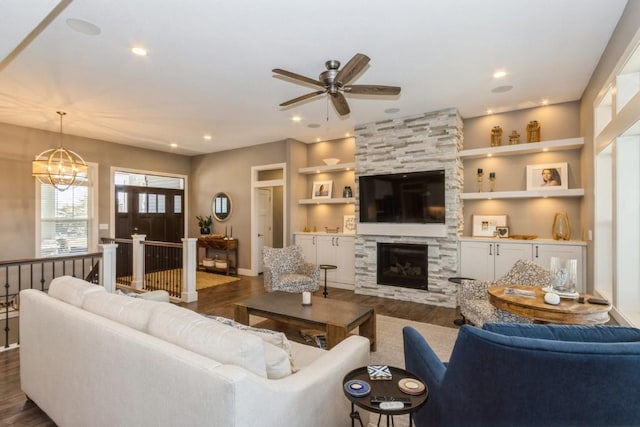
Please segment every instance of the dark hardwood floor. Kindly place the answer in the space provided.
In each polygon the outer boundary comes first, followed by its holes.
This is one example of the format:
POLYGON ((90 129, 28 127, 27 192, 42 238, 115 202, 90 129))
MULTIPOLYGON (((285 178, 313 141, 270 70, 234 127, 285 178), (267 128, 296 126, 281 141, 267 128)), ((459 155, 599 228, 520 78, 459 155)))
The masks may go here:
MULTIPOLYGON (((28 400, 20 388, 19 369, 19 348, 0 353, 0 412, 0 426, 18 426, 22 427, 51 426, 56 426, 34 403, 28 400)), ((352 291, 334 288, 329 288, 328 298, 354 302, 373 307, 378 314, 455 328, 453 321, 456 317, 456 310, 410 302, 393 300, 389 299, 356 294, 352 291)), ((197 312, 233 318, 233 303, 264 293, 262 277, 246 277, 242 276, 240 281, 199 291, 199 301, 182 305, 197 312)), ((299 340, 296 334, 286 331, 288 336, 293 339, 299 340)), ((317 291, 315 296, 322 296, 321 291, 317 291)))

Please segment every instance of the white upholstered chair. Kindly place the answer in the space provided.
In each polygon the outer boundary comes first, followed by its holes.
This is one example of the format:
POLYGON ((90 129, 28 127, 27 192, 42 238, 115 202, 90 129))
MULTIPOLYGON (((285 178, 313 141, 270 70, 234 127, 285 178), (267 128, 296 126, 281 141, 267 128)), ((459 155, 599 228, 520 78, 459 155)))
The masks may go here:
POLYGON ((292 245, 285 248, 278 248, 264 247, 263 252, 264 270, 263 274, 264 280, 264 285, 267 292, 276 291, 282 291, 294 293, 301 293, 305 291, 313 292, 319 289, 319 281, 320 271, 319 267, 314 264, 305 262, 301 246, 296 245, 292 245))
POLYGON ((496 322, 533 323, 530 319, 498 309, 489 303, 487 288, 491 286, 509 285, 550 286, 550 271, 528 260, 518 260, 507 274, 494 282, 474 280, 461 280, 460 310, 466 321, 480 327, 485 323, 496 322))

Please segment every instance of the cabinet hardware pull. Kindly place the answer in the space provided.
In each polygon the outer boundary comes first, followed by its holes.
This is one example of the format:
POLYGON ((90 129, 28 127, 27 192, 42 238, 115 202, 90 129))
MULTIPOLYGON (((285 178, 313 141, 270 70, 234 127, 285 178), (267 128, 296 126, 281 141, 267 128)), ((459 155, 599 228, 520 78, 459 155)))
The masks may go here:
POLYGON ((489 254, 490 256, 493 255, 492 250, 493 244, 490 244, 489 247, 489 254))
POLYGON ((536 245, 535 248, 536 249, 536 253, 535 257, 537 258, 539 257, 538 252, 538 245, 536 245))
POLYGON ((496 256, 497 256, 501 255, 499 253, 499 246, 501 245, 497 244, 496 245, 496 256))

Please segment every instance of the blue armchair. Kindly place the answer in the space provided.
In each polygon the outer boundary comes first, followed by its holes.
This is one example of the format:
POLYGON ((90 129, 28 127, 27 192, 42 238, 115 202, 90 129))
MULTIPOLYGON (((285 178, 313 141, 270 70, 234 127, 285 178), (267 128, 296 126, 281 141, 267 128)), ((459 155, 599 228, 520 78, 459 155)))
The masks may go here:
POLYGON ((422 336, 412 327, 403 328, 405 368, 416 374, 425 381, 429 389, 429 400, 415 415, 416 426, 538 426, 640 425, 640 330, 627 327, 488 323, 481 329, 467 325, 461 326, 449 363, 442 363, 422 336))

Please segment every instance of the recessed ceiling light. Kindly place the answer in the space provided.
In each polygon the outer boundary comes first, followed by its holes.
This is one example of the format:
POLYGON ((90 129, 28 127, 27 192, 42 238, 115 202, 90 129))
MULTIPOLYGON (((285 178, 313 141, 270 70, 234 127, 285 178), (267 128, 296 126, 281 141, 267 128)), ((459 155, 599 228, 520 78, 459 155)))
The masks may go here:
POLYGON ((489 109, 487 110, 487 114, 489 114, 489 115, 493 114, 493 110, 489 109))
POLYGON ((147 50, 143 48, 138 46, 139 47, 133 47, 131 50, 132 53, 139 56, 146 56, 147 54, 147 50))
POLYGON ((346 134, 345 132, 345 137, 347 137, 347 138, 351 136, 351 135, 348 131, 346 134))
POLYGON ((301 117, 296 115, 291 118, 291 120, 295 122, 299 122, 303 120, 302 119, 301 117))
POLYGON ((401 110, 398 108, 388 108, 383 111, 388 114, 393 114, 398 112, 401 110))
POLYGON ((549 104, 549 100, 547 99, 543 99, 542 101, 542 105, 545 106, 549 104))
POLYGON ((176 143, 171 143, 169 144, 171 148, 177 148, 178 146, 178 144, 176 143))
POLYGON ((208 134, 205 134, 203 137, 203 139, 207 140, 211 140, 212 138, 212 136, 208 134))
POLYGON ((315 123, 310 123, 312 124, 308 124, 307 127, 312 128, 318 128, 322 125, 315 123))
POLYGON ((507 72, 503 70, 499 70, 495 72, 494 71, 493 77, 496 78, 496 79, 505 77, 507 74, 507 72))
POLYGON ((491 92, 496 93, 502 93, 507 92, 513 89, 513 86, 509 85, 505 85, 503 86, 499 86, 492 89, 491 92))
POLYGON ((320 142, 321 140, 321 138, 317 137, 316 140, 316 142, 320 142))
POLYGON ((84 20, 75 18, 70 18, 66 20, 66 24, 73 30, 82 34, 89 35, 97 35, 101 33, 101 29, 96 25, 84 20))

